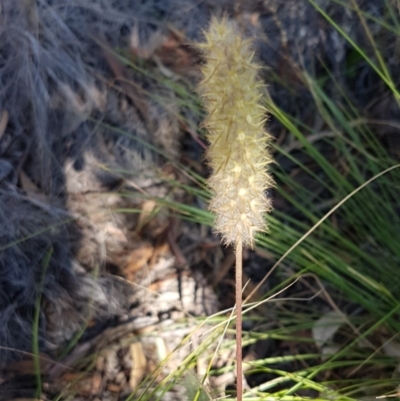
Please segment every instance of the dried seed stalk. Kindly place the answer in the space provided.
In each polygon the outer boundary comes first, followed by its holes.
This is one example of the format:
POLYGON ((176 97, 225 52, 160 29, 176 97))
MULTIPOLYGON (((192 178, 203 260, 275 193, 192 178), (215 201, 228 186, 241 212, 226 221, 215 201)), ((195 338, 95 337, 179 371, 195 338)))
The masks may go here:
POLYGON ((241 344, 242 282, 242 246, 253 247, 255 232, 266 231, 264 216, 271 208, 270 200, 266 196, 266 190, 272 186, 273 181, 266 168, 272 160, 267 150, 270 136, 264 129, 267 109, 261 104, 263 83, 257 79, 259 67, 254 61, 254 54, 251 47, 251 41, 244 39, 239 33, 236 25, 226 19, 219 20, 213 18, 205 35, 205 41, 198 46, 202 51, 206 61, 202 68, 203 78, 199 86, 199 91, 202 97, 207 116, 205 124, 209 146, 207 158, 213 173, 208 181, 213 197, 208 208, 215 213, 214 229, 222 236, 224 243, 236 246, 236 295, 237 399, 242 400, 242 348, 241 344))

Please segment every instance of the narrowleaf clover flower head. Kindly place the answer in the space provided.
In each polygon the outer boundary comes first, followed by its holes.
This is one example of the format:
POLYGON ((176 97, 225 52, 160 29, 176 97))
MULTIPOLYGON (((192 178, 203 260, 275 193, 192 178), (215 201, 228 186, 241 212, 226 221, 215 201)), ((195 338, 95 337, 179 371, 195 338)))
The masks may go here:
POLYGON ((209 145, 207 157, 212 173, 208 183, 213 196, 209 208, 215 215, 214 229, 221 234, 225 244, 240 244, 253 247, 255 232, 267 230, 263 214, 271 210, 271 202, 266 195, 266 190, 273 185, 273 181, 267 170, 267 166, 272 160, 268 152, 268 143, 271 137, 264 129, 267 111, 262 104, 262 95, 263 83, 257 78, 259 67, 255 62, 251 42, 241 36, 235 23, 225 19, 219 20, 213 18, 205 35, 205 41, 198 45, 204 56, 205 62, 202 68, 203 79, 199 85, 199 92, 202 97, 207 116, 205 123, 209 145))

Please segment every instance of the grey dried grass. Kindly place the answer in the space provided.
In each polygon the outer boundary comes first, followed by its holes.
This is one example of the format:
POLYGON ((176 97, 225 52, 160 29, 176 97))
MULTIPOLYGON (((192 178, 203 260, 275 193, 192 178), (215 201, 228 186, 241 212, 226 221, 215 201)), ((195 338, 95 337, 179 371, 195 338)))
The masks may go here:
MULTIPOLYGON (((39 338, 42 349, 53 349, 68 339, 83 325, 88 316, 88 305, 92 306, 91 315, 98 318, 107 318, 123 311, 121 290, 107 277, 96 280, 74 260, 77 242, 88 243, 97 227, 92 227, 91 232, 81 232, 73 222, 65 223, 71 218, 66 211, 69 202, 66 191, 65 164, 70 162, 77 171, 85 169, 85 153, 90 152, 98 162, 135 171, 138 175, 153 162, 156 156, 130 138, 119 136, 90 121, 91 116, 119 127, 132 135, 151 142, 154 137, 133 108, 124 113, 120 107, 120 93, 108 89, 106 82, 113 77, 100 42, 112 49, 128 47, 130 34, 135 26, 143 47, 150 41, 154 33, 166 27, 165 19, 173 20, 191 36, 200 31, 195 26, 206 19, 206 14, 195 2, 177 1, 134 2, 129 0, 107 1, 97 0, 73 1, 43 0, 19 1, 1 1, 0 28, 0 113, 8 112, 8 125, 0 139, 0 367, 5 367, 8 361, 21 357, 20 351, 32 351, 32 322, 36 301, 40 291, 42 295, 42 308, 40 316, 39 338), (21 168, 28 173, 29 177, 47 198, 47 204, 27 197, 18 185, 21 168), (44 266, 44 257, 49 250, 53 253, 48 266, 44 266), (43 289, 38 285, 45 270, 43 289)), ((158 104, 151 103, 150 113, 155 121, 155 129, 165 130, 166 122, 170 124, 171 115, 158 104)), ((105 183, 111 185, 120 178, 97 171, 94 175, 98 181, 97 189, 105 183)))

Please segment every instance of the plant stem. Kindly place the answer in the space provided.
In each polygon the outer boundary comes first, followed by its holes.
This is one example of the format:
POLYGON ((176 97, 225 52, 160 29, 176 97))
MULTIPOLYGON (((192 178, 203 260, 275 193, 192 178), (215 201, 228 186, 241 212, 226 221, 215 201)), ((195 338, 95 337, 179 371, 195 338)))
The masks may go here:
POLYGON ((235 291, 236 298, 235 303, 236 301, 236 365, 237 387, 237 401, 242 401, 243 391, 243 385, 242 380, 243 376, 242 367, 242 242, 240 238, 236 243, 236 293, 235 291))

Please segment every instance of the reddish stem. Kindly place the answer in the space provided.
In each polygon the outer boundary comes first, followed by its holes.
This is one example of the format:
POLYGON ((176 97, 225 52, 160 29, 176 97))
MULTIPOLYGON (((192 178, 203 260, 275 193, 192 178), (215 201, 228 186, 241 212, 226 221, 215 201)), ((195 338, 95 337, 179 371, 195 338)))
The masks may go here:
POLYGON ((235 303, 236 301, 236 365, 237 387, 237 401, 242 401, 243 393, 243 385, 242 378, 243 380, 242 361, 242 241, 238 240, 236 244, 236 293, 235 291, 236 298, 235 303))

